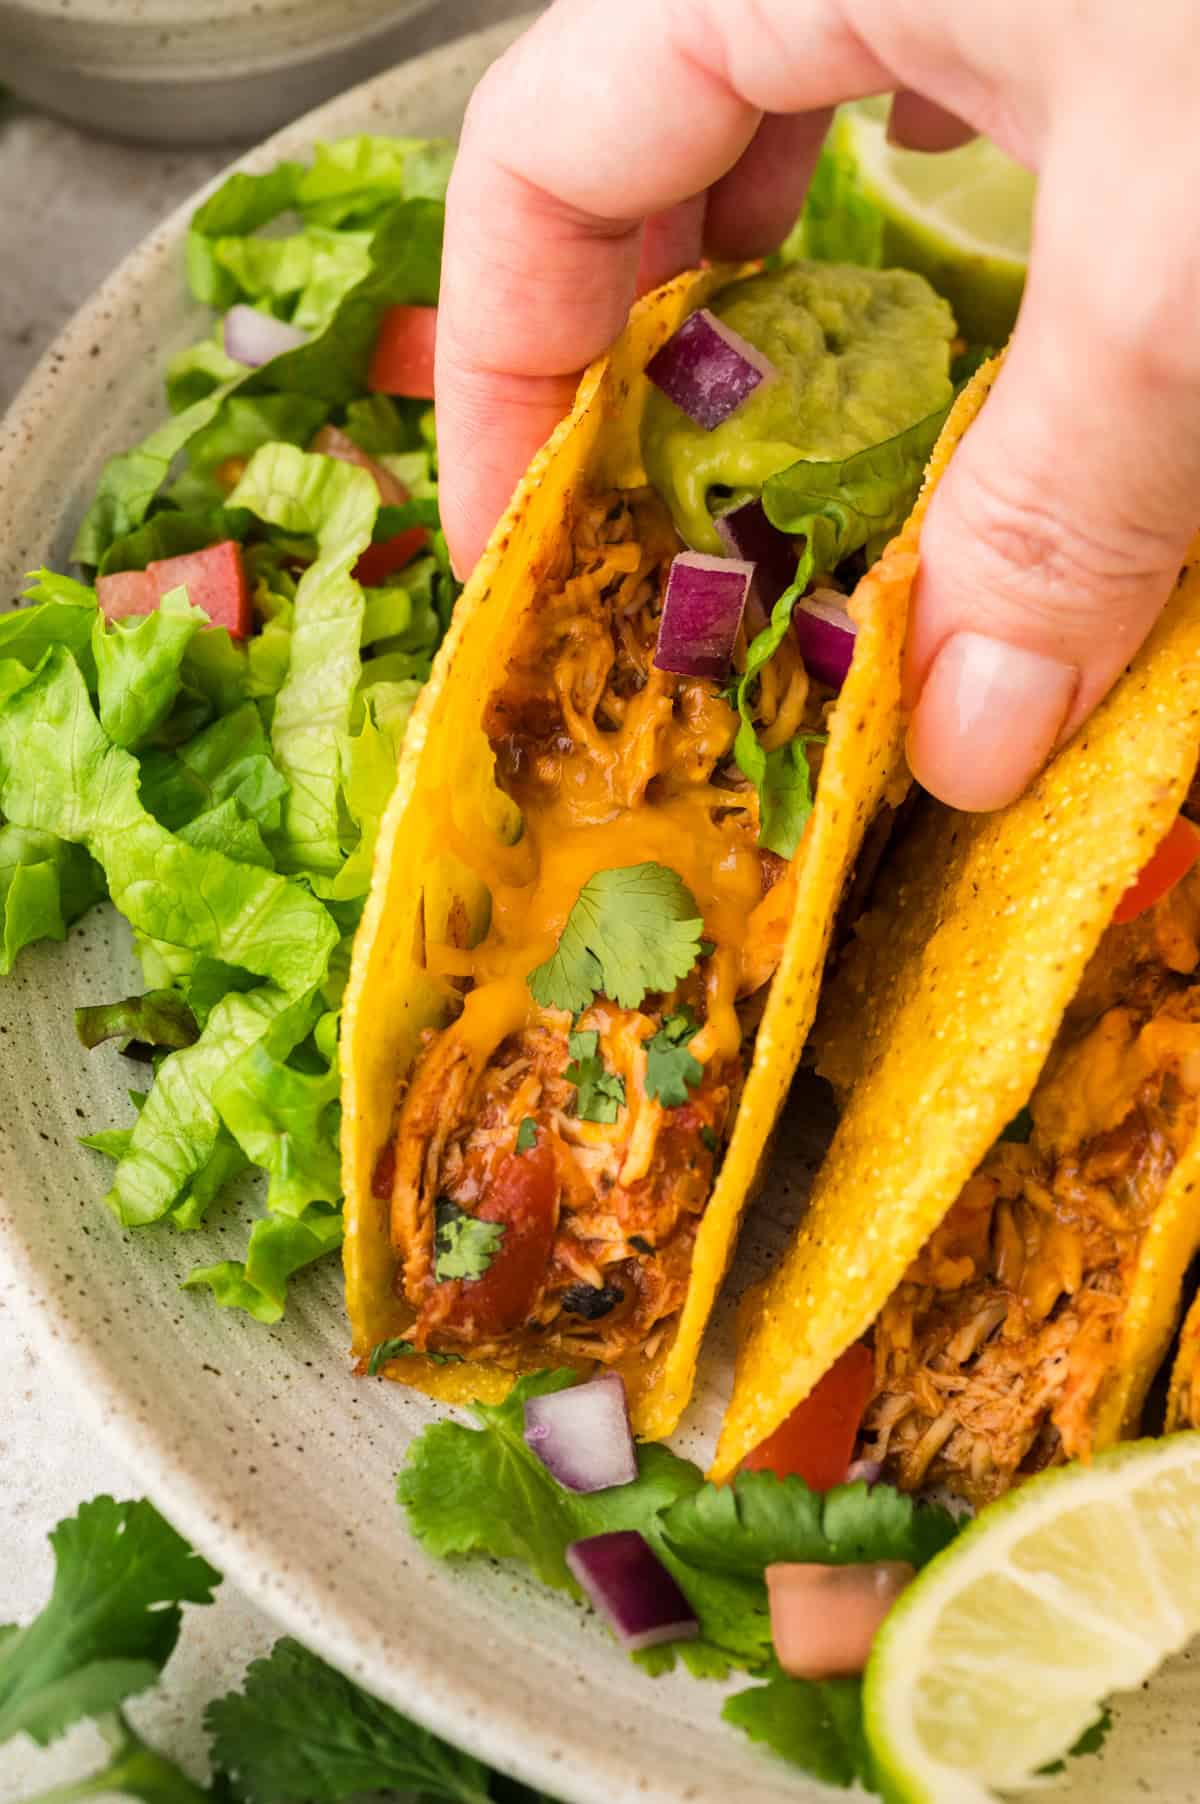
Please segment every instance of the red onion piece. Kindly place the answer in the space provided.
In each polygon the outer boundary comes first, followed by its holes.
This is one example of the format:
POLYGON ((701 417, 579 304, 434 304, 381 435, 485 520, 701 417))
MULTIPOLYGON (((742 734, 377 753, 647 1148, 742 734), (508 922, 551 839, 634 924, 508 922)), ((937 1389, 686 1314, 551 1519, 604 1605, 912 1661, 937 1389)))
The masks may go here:
POLYGON ((746 561, 689 552, 678 555, 670 566, 654 661, 655 668, 688 676, 721 679, 726 677, 755 567, 746 561))
POLYGON ((850 669, 858 627, 846 610, 843 597, 831 590, 817 590, 802 598, 793 610, 792 623, 807 670, 813 677, 839 691, 850 669))
POLYGON ((529 1398, 525 1404, 525 1442, 557 1481, 572 1492, 589 1493, 634 1482, 639 1473, 630 1425, 624 1382, 618 1373, 606 1373, 598 1378, 562 1391, 529 1398))
POLYGON ((697 1638, 699 1622, 676 1582, 638 1530, 625 1530, 596 1535, 569 1545, 565 1554, 567 1565, 595 1608, 607 1619, 620 1644, 631 1653, 669 1641, 697 1638))
POLYGON ((777 372, 766 357, 706 308, 690 315, 645 366, 648 378, 691 419, 706 430, 712 430, 730 416, 764 380, 772 379, 777 372))
POLYGON ((859 1673, 865 1668, 875 1634, 899 1595, 915 1576, 913 1565, 902 1561, 883 1561, 853 1565, 834 1566, 805 1563, 779 1563, 766 1567, 772 1638, 781 1667, 792 1677, 816 1680, 859 1673))
POLYGON ((882 1462, 874 1459, 860 1459, 851 1463, 846 1472, 845 1483, 864 1482, 871 1486, 881 1479, 883 1469, 882 1462))
POLYGON ((756 603, 762 617, 755 629, 765 626, 776 601, 795 580, 798 560, 790 539, 770 522, 760 500, 751 500, 739 504, 716 516, 713 525, 732 556, 752 563, 755 568, 748 605, 753 609, 756 603))
POLYGON ((230 358, 249 367, 259 367, 281 353, 294 349, 308 341, 307 334, 289 323, 281 321, 247 304, 236 304, 224 315, 223 338, 225 352, 230 358))

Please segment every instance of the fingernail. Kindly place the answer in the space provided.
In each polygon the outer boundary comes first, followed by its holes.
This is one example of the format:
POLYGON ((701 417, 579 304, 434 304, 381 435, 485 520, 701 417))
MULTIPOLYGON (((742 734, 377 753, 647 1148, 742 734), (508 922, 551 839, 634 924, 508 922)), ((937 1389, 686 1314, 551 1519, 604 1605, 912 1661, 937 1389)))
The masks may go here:
POLYGON ((949 638, 938 653, 926 677, 908 731, 908 757, 913 773, 927 790, 953 807, 974 811, 999 809, 1021 793, 1051 755, 1072 706, 1081 676, 1078 667, 985 635, 964 631, 949 638))

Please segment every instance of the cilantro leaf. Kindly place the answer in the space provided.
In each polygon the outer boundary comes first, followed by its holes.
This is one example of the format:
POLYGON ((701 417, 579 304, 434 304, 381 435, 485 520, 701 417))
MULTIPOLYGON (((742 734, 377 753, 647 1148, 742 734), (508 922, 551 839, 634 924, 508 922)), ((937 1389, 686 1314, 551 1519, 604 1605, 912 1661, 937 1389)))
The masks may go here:
POLYGON ((636 1008, 649 991, 669 991, 695 966, 703 924, 695 900, 677 873, 657 863, 647 863, 597 872, 583 887, 569 914, 555 954, 529 974, 529 988, 538 1004, 577 1012, 602 993, 622 1007, 636 1008))
POLYGON ((756 1685, 729 1698, 722 1709, 723 1719, 742 1729, 752 1740, 767 1745, 784 1758, 826 1784, 848 1788, 856 1780, 874 1791, 869 1750, 862 1717, 860 1677, 836 1678, 818 1682, 792 1679, 779 1672, 763 1685, 756 1685))
MULTIPOLYGON (((368 1376, 378 1376, 384 1364, 393 1359, 415 1355, 419 1352, 410 1341, 401 1337, 393 1337, 377 1343, 372 1349, 368 1359, 367 1372, 368 1376)), ((421 1355, 435 1365, 447 1365, 462 1362, 462 1355, 425 1350, 421 1350, 421 1355)))
POLYGON ((647 1044, 646 1090, 649 1096, 660 1101, 665 1108, 679 1107, 687 1101, 689 1090, 697 1087, 703 1078, 703 1067, 687 1049, 688 1043, 698 1030, 698 1025, 689 1009, 669 1017, 647 1044))
POLYGON ((515 1150, 517 1154, 522 1156, 536 1145, 537 1137, 537 1126, 533 1117, 524 1117, 519 1126, 516 1141, 515 1150))
POLYGON ((565 1080, 578 1088, 577 1114, 580 1119, 602 1123, 615 1123, 620 1108, 626 1104, 625 1080, 607 1070, 598 1052, 599 1034, 594 1031, 576 1032, 569 1034, 568 1049, 571 1059, 564 1073, 565 1080))
POLYGON ((570 1493, 556 1482, 524 1441, 524 1407, 526 1398, 564 1389, 576 1381, 574 1372, 537 1372, 519 1381, 502 1405, 472 1405, 479 1431, 446 1421, 433 1424, 412 1443, 396 1489, 412 1530, 432 1556, 479 1554, 523 1560, 545 1584, 581 1595, 565 1563, 565 1549, 574 1540, 615 1529, 639 1529, 679 1583, 700 1620, 702 1640, 652 1651, 651 1670, 668 1670, 676 1651, 696 1676, 724 1676, 732 1664, 757 1667, 770 1656, 770 1634, 762 1575, 752 1585, 737 1576, 697 1570, 678 1558, 664 1540, 659 1516, 704 1483, 699 1469, 659 1444, 638 1447, 639 1477, 634 1483, 591 1494, 570 1493))
POLYGON ((21 1731, 45 1746, 83 1716, 101 1716, 153 1682, 172 1651, 179 1632, 182 1602, 209 1603, 220 1576, 145 1502, 121 1502, 104 1495, 82 1505, 75 1516, 61 1521, 49 1535, 56 1560, 51 1598, 31 1624, 0 1639, 0 1744, 21 1731))
POLYGON ((852 1564, 886 1559, 908 1561, 919 1569, 954 1538, 958 1525, 946 1509, 918 1504, 889 1485, 852 1484, 839 1486, 824 1494, 812 1490, 795 1474, 781 1479, 770 1472, 743 1472, 726 1486, 705 1485, 669 1508, 662 1528, 669 1547, 692 1566, 760 1580, 767 1565, 777 1562, 852 1564))
POLYGON ((241 1690, 210 1703, 204 1721, 212 1737, 215 1763, 231 1777, 244 1804, 278 1804, 281 1799, 304 1799, 306 1804, 334 1804, 357 1793, 397 1789, 443 1804, 486 1804, 490 1797, 488 1769, 471 1756, 458 1751, 366 1693, 289 1637, 277 1642, 269 1655, 250 1664, 241 1690))
POLYGON ((465 1212, 448 1198, 439 1198, 436 1205, 435 1276, 438 1283, 453 1279, 475 1280, 484 1275, 498 1251, 506 1230, 504 1224, 481 1221, 465 1212))

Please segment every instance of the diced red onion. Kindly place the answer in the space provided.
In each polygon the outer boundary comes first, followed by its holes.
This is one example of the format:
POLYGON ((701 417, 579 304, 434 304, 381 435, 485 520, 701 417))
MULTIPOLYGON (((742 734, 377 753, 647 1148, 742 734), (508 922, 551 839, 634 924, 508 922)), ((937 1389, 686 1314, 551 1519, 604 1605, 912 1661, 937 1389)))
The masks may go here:
POLYGON ((739 504, 714 517, 714 528, 732 556, 748 561, 756 567, 747 606, 761 612, 762 619, 754 621, 755 631, 766 625, 775 603, 795 579, 798 559, 790 539, 770 522, 761 501, 754 499, 739 504))
POLYGON ((699 1622, 678 1585, 638 1530, 621 1530, 593 1536, 567 1546, 566 1564, 598 1612, 605 1616, 622 1646, 632 1653, 669 1641, 697 1638, 699 1622))
POLYGON ((691 314, 646 365, 646 376, 690 418, 706 430, 712 430, 730 416, 763 381, 775 377, 775 368, 759 350, 705 308, 691 314))
POLYGON ((755 566, 742 560, 689 552, 676 556, 670 568, 654 660, 655 668, 688 676, 722 679, 727 675, 755 566))
POLYGON ((225 352, 232 359, 249 367, 259 367, 278 355, 296 348, 309 340, 307 334, 291 324, 277 319, 247 304, 236 304, 224 316, 223 339, 225 352))
POLYGON ((834 1566, 808 1563, 779 1563, 766 1567, 772 1638, 781 1667, 792 1677, 817 1680, 860 1673, 865 1668, 874 1637, 894 1602, 914 1577, 914 1566, 904 1561, 883 1561, 853 1565, 834 1566))
POLYGON ((871 1486, 881 1479, 883 1469, 882 1462, 875 1459, 861 1459, 851 1463, 846 1472, 845 1483, 864 1482, 871 1486))
POLYGON ((844 597, 830 589, 818 589, 801 599, 793 610, 792 623, 807 670, 820 681, 839 691, 851 667, 857 626, 846 610, 844 597))
POLYGON ((639 1476, 623 1380, 618 1373, 609 1373, 559 1392, 529 1398, 525 1403, 525 1441, 560 1485, 574 1492, 587 1493, 631 1483, 639 1476))

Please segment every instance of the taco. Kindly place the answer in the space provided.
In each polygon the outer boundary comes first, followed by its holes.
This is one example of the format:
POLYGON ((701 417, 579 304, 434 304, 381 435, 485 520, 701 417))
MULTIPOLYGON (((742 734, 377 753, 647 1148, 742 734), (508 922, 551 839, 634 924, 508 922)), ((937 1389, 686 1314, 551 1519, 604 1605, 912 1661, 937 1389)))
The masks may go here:
POLYGON ((1200 1240, 1200 842, 1200 788, 1191 787, 1200 748, 1200 570, 1186 569, 1160 622, 1112 694, 1019 802, 995 816, 967 818, 932 806, 900 850, 825 997, 815 1036, 819 1063, 845 1107, 798 1233, 776 1272, 744 1305, 735 1385, 713 1471, 721 1479, 774 1434, 864 1335, 871 1350, 858 1452, 903 1488, 939 1487, 982 1504, 1034 1469, 1088 1454, 1133 1431, 1176 1324, 1186 1268, 1200 1240))
MULTIPOLYGON (((910 524, 847 593, 874 533, 903 522, 951 400, 949 312, 918 277, 894 272, 799 267, 767 276, 708 271, 683 276, 638 303, 619 342, 584 375, 573 410, 532 465, 462 597, 410 725, 354 954, 343 1025, 347 1299, 358 1361, 445 1400, 500 1397, 522 1369, 602 1363, 625 1374, 636 1429, 651 1438, 670 1432, 688 1401, 702 1333, 766 1146, 811 1023, 834 914, 867 829, 905 790, 898 675, 917 528, 910 524), (806 668, 787 599, 749 589, 730 674, 747 678, 746 641, 773 616, 775 645, 736 706, 722 680, 722 656, 699 630, 697 662, 664 656, 666 592, 681 567, 711 574, 719 504, 748 507, 797 569, 795 509, 806 510, 807 582, 855 636, 848 675, 806 668), (711 335, 771 360, 769 380, 725 423, 697 429, 645 374, 657 352, 678 359, 683 322, 711 335), (828 417, 822 430, 809 390, 823 382, 828 417)), ((758 583, 766 568, 734 559, 716 569, 758 583)), ((987 384, 985 376, 946 429, 956 434, 987 384)))

